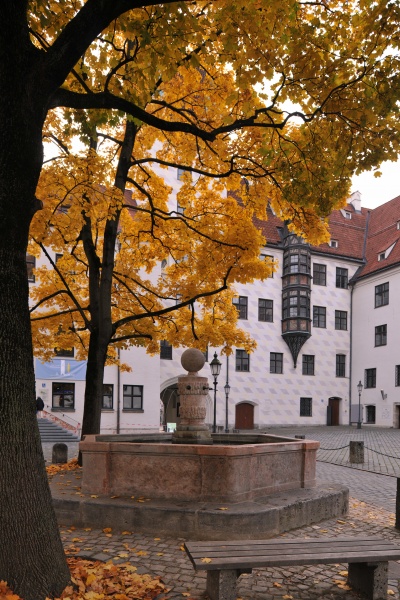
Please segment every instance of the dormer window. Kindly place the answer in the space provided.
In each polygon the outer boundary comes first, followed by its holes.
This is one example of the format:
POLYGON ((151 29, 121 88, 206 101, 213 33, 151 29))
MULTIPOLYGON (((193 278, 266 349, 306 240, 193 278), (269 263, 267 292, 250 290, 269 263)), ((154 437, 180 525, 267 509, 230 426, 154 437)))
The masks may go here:
POLYGON ((332 248, 338 248, 338 241, 333 239, 331 239, 329 243, 329 246, 332 248))
POLYGON ((351 219, 351 213, 350 213, 346 211, 345 214, 345 218, 347 219, 351 219))
POLYGON ((388 258, 396 243, 395 241, 391 246, 384 251, 379 252, 378 255, 378 261, 380 261, 384 260, 388 258))

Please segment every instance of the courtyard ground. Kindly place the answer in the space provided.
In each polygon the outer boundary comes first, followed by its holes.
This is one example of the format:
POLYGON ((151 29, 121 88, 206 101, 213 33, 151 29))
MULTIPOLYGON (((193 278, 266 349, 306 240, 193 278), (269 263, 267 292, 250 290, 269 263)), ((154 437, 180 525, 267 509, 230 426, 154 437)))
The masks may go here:
MULTIPOLYGON (((371 454, 382 456, 379 463, 375 460, 369 461, 367 467, 390 471, 393 475, 374 473, 367 469, 365 464, 358 468, 348 467, 348 456, 337 454, 339 464, 324 462, 319 458, 317 465, 318 480, 341 483, 350 487, 350 513, 344 518, 327 520, 317 524, 285 533, 282 537, 333 537, 362 534, 374 535, 395 541, 400 545, 400 533, 395 528, 396 473, 400 473, 399 460, 394 456, 400 456, 400 431, 389 429, 358 429, 339 427, 307 428, 275 428, 267 431, 283 435, 306 434, 307 438, 320 440, 321 447, 334 448, 348 445, 350 439, 356 441, 363 439, 365 445, 371 448, 371 454)), ((75 529, 63 522, 61 534, 67 554, 103 561, 110 560, 114 563, 127 562, 137 567, 139 573, 148 573, 155 576, 159 575, 171 591, 159 595, 156 600, 172 600, 183 599, 204 600, 205 596, 205 572, 196 573, 182 548, 183 538, 166 538, 141 534, 133 531, 110 531, 106 523, 99 523, 99 529, 75 529)), ((346 564, 286 568, 254 569, 252 574, 242 575, 238 585, 238 598, 245 600, 315 600, 322 598, 329 600, 355 600, 361 597, 346 586, 346 564)), ((388 598, 400 599, 399 589, 400 563, 392 562, 389 566, 389 587, 388 598)), ((79 480, 67 473, 63 487, 66 494, 79 492, 79 480)))

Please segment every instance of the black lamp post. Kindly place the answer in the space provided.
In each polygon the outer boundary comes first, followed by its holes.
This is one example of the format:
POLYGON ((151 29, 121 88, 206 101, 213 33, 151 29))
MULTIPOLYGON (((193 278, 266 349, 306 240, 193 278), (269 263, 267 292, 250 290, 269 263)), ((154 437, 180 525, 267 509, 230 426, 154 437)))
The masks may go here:
POLYGON ((228 420, 228 401, 230 389, 230 384, 229 386, 228 380, 224 387, 225 394, 226 398, 226 402, 225 413, 226 411, 225 420, 225 433, 229 433, 228 420))
POLYGON ((360 380, 357 386, 359 397, 358 416, 357 429, 361 429, 361 405, 360 403, 361 399, 361 395, 363 387, 363 385, 360 380))
POLYGON ((214 404, 213 427, 213 433, 216 433, 216 399, 217 383, 217 379, 220 373, 221 369, 221 363, 218 359, 216 351, 213 358, 210 364, 211 373, 214 379, 214 404))

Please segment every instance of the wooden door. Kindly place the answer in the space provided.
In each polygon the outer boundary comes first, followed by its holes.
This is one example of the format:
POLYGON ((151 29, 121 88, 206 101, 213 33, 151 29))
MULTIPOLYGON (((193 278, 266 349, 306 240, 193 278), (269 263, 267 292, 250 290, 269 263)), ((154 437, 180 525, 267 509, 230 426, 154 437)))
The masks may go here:
POLYGON ((243 403, 236 405, 236 410, 235 429, 254 429, 254 406, 249 403, 243 403))
POLYGON ((332 426, 339 425, 339 412, 340 398, 329 398, 329 406, 331 410, 331 424, 332 426))

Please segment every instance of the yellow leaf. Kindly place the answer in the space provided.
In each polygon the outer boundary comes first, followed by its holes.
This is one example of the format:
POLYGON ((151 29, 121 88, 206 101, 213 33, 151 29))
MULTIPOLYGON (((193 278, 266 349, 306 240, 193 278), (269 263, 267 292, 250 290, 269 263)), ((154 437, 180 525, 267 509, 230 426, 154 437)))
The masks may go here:
POLYGON ((133 532, 127 531, 123 531, 121 535, 131 535, 132 533, 133 532))
POLYGON ((111 532, 112 530, 112 528, 104 528, 103 530, 104 534, 105 532, 106 534, 111 532))
POLYGON ((348 576, 348 571, 346 570, 342 570, 344 571, 340 571, 339 574, 339 575, 344 576, 348 576))
POLYGON ((342 524, 346 524, 346 522, 342 520, 337 520, 337 523, 342 524))
POLYGON ((280 588, 283 586, 277 582, 274 582, 273 585, 275 587, 280 588))
POLYGON ((86 580, 86 584, 87 586, 92 585, 90 584, 96 580, 96 575, 92 573, 90 574, 89 574, 86 580))
POLYGON ((393 590, 389 589, 387 592, 388 595, 395 595, 395 592, 393 590))
POLYGON ((293 600, 293 596, 289 595, 284 595, 283 598, 285 600, 293 600))
POLYGON ((209 558, 205 557, 201 559, 201 562, 206 563, 210 563, 213 561, 209 558))
POLYGON ((98 498, 98 495, 92 495, 89 497, 94 498, 98 498))
POLYGON ((218 508, 218 510, 224 511, 229 510, 227 507, 222 507, 218 508))

